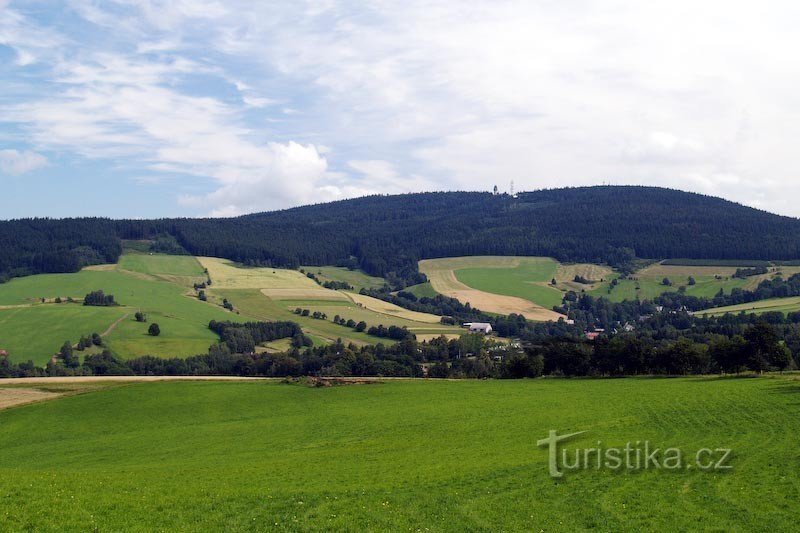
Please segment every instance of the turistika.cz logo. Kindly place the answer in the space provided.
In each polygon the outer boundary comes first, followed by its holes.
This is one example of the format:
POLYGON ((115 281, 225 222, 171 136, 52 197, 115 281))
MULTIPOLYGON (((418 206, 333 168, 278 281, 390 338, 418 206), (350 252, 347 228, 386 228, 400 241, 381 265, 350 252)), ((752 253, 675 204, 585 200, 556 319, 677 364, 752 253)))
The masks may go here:
POLYGON ((548 466, 551 477, 558 478, 563 477, 564 471, 593 470, 607 469, 612 471, 627 470, 666 470, 671 471, 696 469, 705 472, 725 471, 733 468, 729 463, 733 451, 728 448, 701 448, 693 453, 685 453, 681 448, 675 447, 663 448, 654 446, 647 440, 626 443, 624 447, 603 447, 601 442, 597 440, 597 447, 568 449, 558 444, 587 432, 583 431, 558 436, 557 430, 549 430, 549 437, 537 441, 538 447, 548 447, 548 466))

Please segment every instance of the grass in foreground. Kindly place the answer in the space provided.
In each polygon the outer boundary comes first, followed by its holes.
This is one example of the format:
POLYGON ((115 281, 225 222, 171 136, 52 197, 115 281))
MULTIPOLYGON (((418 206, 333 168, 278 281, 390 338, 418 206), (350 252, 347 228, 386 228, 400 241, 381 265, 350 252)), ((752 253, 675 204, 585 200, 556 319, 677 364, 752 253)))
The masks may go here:
POLYGON ((270 382, 220 383, 185 382, 136 384, 0 411, 0 493, 3 497, 4 528, 11 530, 299 530, 560 530, 794 530, 799 489, 797 443, 792 429, 799 423, 800 383, 784 379, 695 379, 671 379, 397 382, 316 389, 270 382), (622 446, 626 441, 649 440, 659 446, 676 446, 693 451, 705 446, 733 448, 732 472, 723 473, 645 471, 622 473, 590 470, 571 473, 559 481, 547 476, 546 451, 535 446, 551 430, 589 432, 569 443, 569 447, 622 446))

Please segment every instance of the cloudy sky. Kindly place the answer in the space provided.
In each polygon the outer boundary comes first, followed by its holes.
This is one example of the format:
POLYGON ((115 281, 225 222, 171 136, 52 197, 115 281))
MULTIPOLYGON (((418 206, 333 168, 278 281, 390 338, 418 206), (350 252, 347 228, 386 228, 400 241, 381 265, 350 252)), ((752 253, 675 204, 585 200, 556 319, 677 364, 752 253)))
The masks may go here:
POLYGON ((800 216, 798 165, 800 146, 800 35, 796 28, 800 7, 798 2, 555 0, 501 1, 352 1, 116 0, 0 1, 0 217, 98 215, 121 217, 233 215, 369 194, 435 190, 506 190, 513 179, 517 190, 606 183, 659 185, 711 194, 783 214, 800 216))

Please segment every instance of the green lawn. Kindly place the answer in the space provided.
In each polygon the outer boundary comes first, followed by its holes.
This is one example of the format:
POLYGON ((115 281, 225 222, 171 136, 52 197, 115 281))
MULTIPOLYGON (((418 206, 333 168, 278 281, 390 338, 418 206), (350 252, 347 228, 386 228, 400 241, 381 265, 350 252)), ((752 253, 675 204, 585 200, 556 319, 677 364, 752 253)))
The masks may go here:
POLYGON ((523 298, 548 309, 561 304, 563 293, 557 289, 547 286, 548 282, 555 277, 558 263, 550 258, 520 258, 520 265, 512 267, 490 267, 466 268, 454 270, 456 277, 459 281, 472 288, 492 293, 523 298))
POLYGON ((126 385, 0 412, 0 488, 4 530, 68 531, 329 530, 536 531, 653 531, 789 531, 796 530, 800 475, 795 429, 800 421, 800 382, 776 378, 729 379, 658 379, 482 381, 397 381, 384 384, 315 388, 271 382, 225 383, 179 382, 126 385), (560 432, 587 431, 566 447, 620 446, 645 439, 660 447, 680 447, 688 454, 702 448, 733 448, 732 471, 708 474, 697 470, 576 471, 559 480, 548 477, 546 451, 535 446, 552 428, 560 432))

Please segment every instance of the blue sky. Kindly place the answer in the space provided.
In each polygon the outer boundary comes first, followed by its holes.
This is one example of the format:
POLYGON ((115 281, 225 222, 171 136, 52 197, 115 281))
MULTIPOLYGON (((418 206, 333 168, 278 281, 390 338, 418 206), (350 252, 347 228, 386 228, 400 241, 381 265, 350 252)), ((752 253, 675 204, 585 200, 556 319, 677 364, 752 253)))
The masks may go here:
POLYGON ((796 155, 800 132, 800 65, 794 56, 800 41, 792 22, 798 20, 800 6, 792 2, 652 1, 389 1, 341 2, 333 0, 274 2, 194 0, 0 1, 0 217, 100 215, 118 217, 235 215, 363 195, 433 190, 506 190, 513 179, 518 190, 603 183, 660 185, 710 194, 791 216, 800 216, 796 155))

